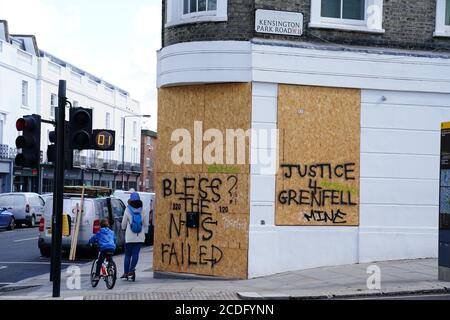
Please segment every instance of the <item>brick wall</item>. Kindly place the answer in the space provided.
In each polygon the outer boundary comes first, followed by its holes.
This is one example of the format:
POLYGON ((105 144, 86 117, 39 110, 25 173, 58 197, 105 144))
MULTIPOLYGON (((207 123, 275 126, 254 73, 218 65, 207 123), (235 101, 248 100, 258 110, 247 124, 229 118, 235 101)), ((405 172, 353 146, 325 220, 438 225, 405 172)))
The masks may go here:
MULTIPOLYGON (((400 0, 384 0, 384 11, 383 28, 387 31, 383 34, 373 34, 369 33, 319 29, 309 29, 307 25, 310 20, 310 0, 228 0, 228 22, 212 23, 205 23, 177 26, 163 29, 163 45, 166 46, 180 42, 222 40, 248 40, 254 37, 276 39, 315 42, 359 45, 411 49, 439 50, 450 51, 450 39, 432 37, 435 30, 436 0, 416 0, 412 1, 400 0), (258 34, 254 32, 254 13, 255 9, 266 9, 302 12, 304 15, 305 29, 303 37, 298 37, 258 34)), ((165 0, 162 6, 165 7, 165 0)))
POLYGON ((147 137, 149 136, 143 133, 141 137, 141 154, 142 174, 140 178, 140 191, 145 192, 155 192, 155 185, 156 181, 155 172, 156 151, 157 139, 156 137, 151 136, 151 142, 152 140, 151 146, 147 146, 147 137), (147 158, 150 158, 152 166, 151 168, 147 168, 147 158), (150 182, 150 185, 147 189, 146 182, 147 178, 150 182))

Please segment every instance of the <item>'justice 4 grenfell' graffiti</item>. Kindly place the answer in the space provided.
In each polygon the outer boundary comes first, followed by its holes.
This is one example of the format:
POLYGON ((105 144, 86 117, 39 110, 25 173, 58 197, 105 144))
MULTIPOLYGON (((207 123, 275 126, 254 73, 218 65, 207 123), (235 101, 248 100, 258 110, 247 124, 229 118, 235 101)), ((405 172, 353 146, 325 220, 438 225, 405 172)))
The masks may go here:
POLYGON ((346 224, 347 214, 345 208, 357 206, 356 200, 358 189, 350 187, 348 183, 355 180, 355 163, 349 163, 333 165, 328 163, 322 163, 316 164, 297 165, 285 164, 281 165, 284 183, 285 186, 303 186, 299 188, 291 188, 282 190, 278 195, 278 202, 284 206, 294 206, 298 207, 305 223, 346 224))
POLYGON ((223 260, 224 256, 223 250, 214 242, 215 233, 219 227, 219 215, 226 215, 230 212, 229 206, 237 203, 237 189, 238 177, 233 175, 226 178, 206 178, 192 177, 164 179, 162 183, 162 189, 164 200, 170 203, 169 216, 168 242, 161 244, 161 260, 163 264, 191 267, 196 266, 203 266, 213 268, 223 260))

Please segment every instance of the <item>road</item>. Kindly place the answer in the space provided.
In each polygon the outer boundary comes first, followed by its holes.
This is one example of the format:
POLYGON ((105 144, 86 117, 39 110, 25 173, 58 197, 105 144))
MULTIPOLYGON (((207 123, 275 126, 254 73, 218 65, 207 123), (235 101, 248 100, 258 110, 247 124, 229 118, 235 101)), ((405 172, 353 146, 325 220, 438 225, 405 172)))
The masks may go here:
MULTIPOLYGON (((50 259, 41 257, 37 244, 38 242, 38 228, 30 229, 26 228, 10 231, 0 231, 0 287, 9 284, 14 283, 32 277, 48 273, 50 269, 50 259)), ((67 261, 63 260, 63 268, 68 265, 67 261)), ((76 262, 81 263, 91 261, 89 259, 76 262)))

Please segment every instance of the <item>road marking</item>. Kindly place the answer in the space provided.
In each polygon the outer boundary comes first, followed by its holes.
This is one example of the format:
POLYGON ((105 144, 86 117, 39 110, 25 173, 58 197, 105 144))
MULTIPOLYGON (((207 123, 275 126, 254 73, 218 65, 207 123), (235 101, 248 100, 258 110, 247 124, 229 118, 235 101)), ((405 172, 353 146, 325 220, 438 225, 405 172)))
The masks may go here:
POLYGON ((38 237, 34 237, 32 238, 22 239, 13 241, 14 243, 18 243, 28 241, 37 240, 40 238, 38 237))
POLYGON ((0 270, 2 270, 8 268, 7 266, 0 266, 0 270))

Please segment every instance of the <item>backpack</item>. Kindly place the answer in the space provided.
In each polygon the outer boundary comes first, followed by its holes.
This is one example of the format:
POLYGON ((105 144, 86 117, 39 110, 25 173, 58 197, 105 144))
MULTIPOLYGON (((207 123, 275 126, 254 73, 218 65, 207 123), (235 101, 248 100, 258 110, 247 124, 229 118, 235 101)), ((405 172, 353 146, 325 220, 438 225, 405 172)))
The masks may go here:
POLYGON ((133 233, 140 234, 142 231, 143 224, 142 221, 142 217, 140 213, 131 212, 132 220, 130 227, 133 233))

